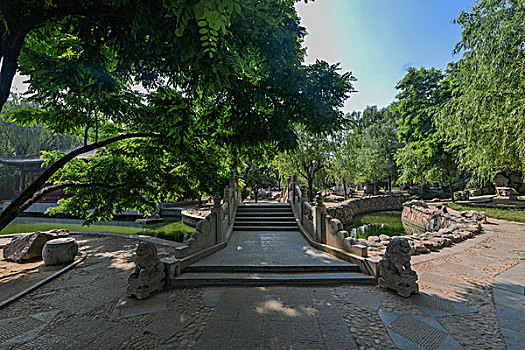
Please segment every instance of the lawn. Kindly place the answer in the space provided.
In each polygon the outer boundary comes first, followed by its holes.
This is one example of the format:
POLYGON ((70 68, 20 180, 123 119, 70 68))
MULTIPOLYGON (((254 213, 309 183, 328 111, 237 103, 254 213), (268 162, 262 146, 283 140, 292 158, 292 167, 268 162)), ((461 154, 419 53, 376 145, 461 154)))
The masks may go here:
POLYGON ((499 208, 487 207, 478 205, 462 204, 448 203, 444 204, 454 210, 463 211, 472 210, 481 211, 485 212, 487 216, 492 218, 520 222, 525 222, 525 209, 499 208))

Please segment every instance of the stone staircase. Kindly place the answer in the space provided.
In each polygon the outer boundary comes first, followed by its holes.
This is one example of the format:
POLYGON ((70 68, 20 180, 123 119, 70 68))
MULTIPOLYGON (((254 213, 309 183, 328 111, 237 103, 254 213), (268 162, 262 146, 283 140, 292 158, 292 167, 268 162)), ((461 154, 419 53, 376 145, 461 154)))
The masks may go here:
POLYGON ((311 247, 301 235, 290 204, 277 203, 239 204, 235 220, 233 232, 227 247, 186 268, 183 273, 171 283, 171 287, 191 287, 224 285, 235 286, 305 285, 376 284, 374 277, 361 273, 358 266, 336 258, 311 247))
POLYGON ((296 231, 299 229, 290 204, 272 203, 264 203, 262 204, 251 204, 239 205, 235 219, 234 230, 237 231, 296 231))

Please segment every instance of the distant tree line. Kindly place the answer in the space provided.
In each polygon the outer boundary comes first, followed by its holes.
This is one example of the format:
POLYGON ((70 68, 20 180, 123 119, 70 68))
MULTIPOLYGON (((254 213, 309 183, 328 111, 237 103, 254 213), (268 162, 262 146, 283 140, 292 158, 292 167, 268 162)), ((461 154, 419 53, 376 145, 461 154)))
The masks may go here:
POLYGON ((462 28, 462 39, 453 51, 463 56, 456 62, 450 63, 445 71, 433 68, 409 68, 405 76, 397 85, 398 95, 389 107, 379 110, 375 107, 368 107, 364 111, 349 114, 338 132, 328 135, 309 135, 301 130, 295 131, 310 139, 313 147, 284 152, 277 158, 280 169, 298 172, 311 186, 312 176, 304 173, 304 168, 315 169, 319 186, 328 179, 334 184, 343 184, 347 181, 371 184, 375 189, 381 181, 388 189, 390 182, 423 184, 434 181, 447 184, 448 195, 454 200, 454 190, 463 189, 466 184, 479 185, 492 178, 499 172, 525 172, 525 48, 525 0, 478 0, 470 12, 461 12, 455 22, 462 28))

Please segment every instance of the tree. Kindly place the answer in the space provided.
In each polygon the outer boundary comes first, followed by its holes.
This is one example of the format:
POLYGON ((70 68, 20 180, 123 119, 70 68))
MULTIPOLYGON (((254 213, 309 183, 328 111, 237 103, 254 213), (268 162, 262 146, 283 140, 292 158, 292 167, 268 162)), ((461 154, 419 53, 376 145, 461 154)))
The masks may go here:
POLYGON ((304 127, 296 126, 297 144, 295 148, 278 154, 274 163, 276 167, 281 175, 290 174, 296 172, 307 181, 308 187, 308 200, 312 203, 314 196, 314 181, 318 173, 327 167, 332 158, 332 149, 333 145, 326 134, 316 134, 308 132, 304 127))
POLYGON ((450 97, 451 86, 442 71, 432 68, 428 69, 422 68, 418 69, 410 67, 405 76, 396 86, 399 91, 394 109, 399 115, 398 121, 399 125, 398 137, 404 146, 397 152, 397 162, 401 169, 400 182, 438 181, 448 181, 452 202, 454 199, 452 181, 457 171, 456 156, 457 149, 445 141, 436 126, 436 117, 443 105, 450 97))
POLYGON ((258 196, 258 188, 265 188, 274 186, 276 181, 276 177, 275 176, 268 167, 262 166, 253 162, 249 161, 245 170, 244 170, 242 178, 243 178, 247 187, 254 193, 255 201, 257 204, 258 196))
POLYGON ((525 0, 484 0, 477 2, 470 12, 462 12, 455 21, 462 29, 462 39, 455 48, 455 53, 463 52, 463 57, 456 63, 449 64, 449 71, 454 89, 451 97, 440 113, 439 123, 441 129, 451 144, 458 146, 460 163, 485 179, 502 170, 517 171, 525 171, 525 91, 524 79, 525 49, 523 43, 525 32, 525 0))
POLYGON ((356 181, 373 185, 373 191, 376 195, 379 190, 379 182, 386 182, 389 190, 391 190, 392 179, 397 175, 397 166, 395 160, 395 155, 399 147, 399 142, 397 136, 396 114, 392 112, 391 106, 378 111, 376 106, 365 109, 362 115, 364 120, 359 120, 358 127, 356 127, 356 135, 359 145, 356 156, 356 171, 355 173, 356 181))
MULTIPOLYGON (((28 35, 44 27, 55 28, 59 31, 69 26, 63 23, 72 22, 101 34, 101 42, 117 44, 120 48, 130 47, 132 43, 141 44, 145 32, 151 29, 152 23, 157 23, 179 38, 186 34, 189 26, 198 31, 199 35, 197 43, 202 49, 202 53, 207 54, 211 57, 216 50, 219 34, 226 34, 234 12, 241 13, 241 5, 239 0, 202 0, 189 3, 183 0, 153 1, 125 0, 94 0, 82 1, 68 0, 64 1, 50 0, 44 2, 31 0, 21 2, 17 0, 5 0, 0 3, 0 58, 2 62, 0 73, 0 111, 8 98, 12 81, 17 69, 19 55, 28 35)), ((284 6, 291 6, 288 0, 284 6)), ((136 63, 135 59, 128 64, 136 63)))
MULTIPOLYGON (((293 123, 303 123, 308 130, 332 129, 343 116, 339 109, 352 90, 350 73, 338 74, 338 66, 319 61, 309 67, 301 65, 304 54, 301 43, 306 31, 300 25, 291 0, 245 1, 240 8, 237 0, 202 0, 189 5, 184 1, 168 1, 168 7, 155 3, 128 1, 110 2, 97 9, 97 1, 83 2, 80 10, 55 17, 31 29, 23 38, 30 44, 22 48, 19 61, 21 71, 28 74, 32 98, 41 107, 20 110, 10 116, 21 123, 44 123, 50 131, 81 134, 86 141, 83 147, 67 155, 53 154, 43 175, 23 192, 0 216, 0 229, 45 191, 66 187, 75 193, 74 199, 61 202, 61 208, 72 208, 77 204, 86 217, 96 204, 97 195, 104 204, 88 220, 106 219, 123 210, 126 205, 145 211, 141 196, 159 197, 161 189, 168 191, 167 196, 188 190, 182 179, 204 191, 216 187, 229 166, 235 166, 238 157, 272 141, 284 150, 294 144, 293 123), (81 164, 92 171, 79 171, 75 156, 98 149, 95 156, 81 164), (136 170, 132 177, 112 176, 114 169, 136 170), (223 11, 220 28, 215 29, 214 14, 223 11), (202 21, 201 4, 213 4, 202 21), (143 85, 144 91, 140 92, 132 88, 133 83, 143 85), (60 73, 55 76, 47 67, 60 73), (47 182, 53 187, 41 188, 47 182)), ((21 16, 39 9, 30 1, 21 16)))
MULTIPOLYGON (((80 140, 74 136, 54 134, 46 131, 43 125, 39 124, 31 126, 21 126, 14 122, 10 122, 5 115, 8 111, 15 110, 21 106, 28 107, 33 106, 16 94, 12 94, 4 106, 4 112, 0 117, 0 156, 15 156, 40 154, 41 151, 50 151, 54 149, 66 150, 80 145, 80 140)), ((0 164, 0 189, 15 189, 19 182, 20 172, 17 168, 0 164)))
POLYGON ((351 129, 350 124, 351 123, 345 122, 342 127, 331 134, 330 137, 333 147, 332 146, 333 153, 332 158, 328 165, 325 169, 327 173, 327 178, 337 184, 343 184, 344 194, 344 198, 347 199, 348 195, 348 182, 355 179, 356 168, 357 142, 355 131, 351 129))

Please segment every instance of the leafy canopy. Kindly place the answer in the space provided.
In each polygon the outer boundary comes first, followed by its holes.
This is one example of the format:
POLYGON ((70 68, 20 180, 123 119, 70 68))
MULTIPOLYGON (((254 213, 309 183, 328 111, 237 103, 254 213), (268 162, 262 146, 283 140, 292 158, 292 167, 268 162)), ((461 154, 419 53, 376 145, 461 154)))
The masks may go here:
POLYGON ((456 149, 444 140, 436 125, 436 116, 440 109, 450 96, 450 85, 443 72, 434 68, 422 68, 418 69, 410 67, 405 76, 396 86, 399 91, 396 102, 393 108, 399 116, 398 122, 399 126, 398 136, 403 145, 397 154, 397 162, 401 169, 400 182, 436 181, 451 180, 456 171, 455 155, 456 149))
POLYGON ((502 170, 525 171, 525 44, 525 0, 478 0, 470 12, 461 12, 455 22, 462 28, 462 41, 456 45, 455 53, 463 52, 463 57, 458 62, 449 65, 451 80, 454 89, 451 97, 440 114, 440 126, 449 141, 460 148, 459 157, 462 164, 471 169, 479 176, 487 178, 502 170))
MULTIPOLYGON (((340 74, 338 66, 319 61, 309 66, 302 65, 305 52, 301 46, 306 31, 300 25, 292 1, 275 0, 267 1, 248 0, 243 2, 223 0, 137 2, 124 1, 47 2, 48 21, 28 31, 19 61, 21 71, 29 76, 30 98, 39 108, 23 109, 11 114, 11 119, 25 124, 42 123, 52 132, 65 132, 84 137, 87 143, 108 139, 117 135, 137 133, 154 134, 158 137, 128 140, 107 146, 90 159, 80 162, 74 160, 64 166, 51 180, 57 183, 99 183, 104 180, 111 188, 99 186, 92 190, 82 187, 71 187, 76 196, 62 202, 61 209, 86 217, 90 221, 109 218, 127 207, 145 211, 144 194, 153 199, 173 198, 192 189, 204 192, 216 191, 231 168, 237 167, 245 155, 259 152, 270 143, 283 150, 296 144, 293 124, 301 123, 305 130, 318 131, 333 129, 340 123, 343 114, 338 110, 353 91, 351 73, 340 74), (50 16, 54 9, 61 9, 63 14, 50 16), (198 10, 201 3, 207 9, 198 10)), ((25 3, 27 13, 38 13, 38 8, 34 2, 25 3)), ((58 160, 59 154, 49 155, 49 159, 58 160)))

